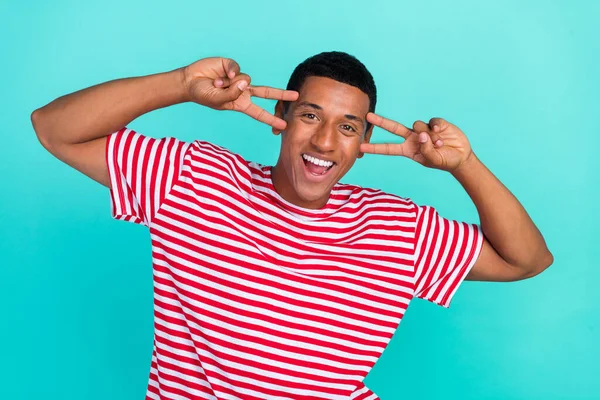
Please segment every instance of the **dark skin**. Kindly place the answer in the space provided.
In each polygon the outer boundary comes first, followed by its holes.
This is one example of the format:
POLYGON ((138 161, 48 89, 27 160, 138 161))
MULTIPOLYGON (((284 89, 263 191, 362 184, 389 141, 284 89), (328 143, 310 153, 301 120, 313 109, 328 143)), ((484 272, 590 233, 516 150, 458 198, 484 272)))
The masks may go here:
POLYGON ((360 145, 369 141, 373 129, 366 130, 367 123, 365 118, 369 109, 369 97, 358 88, 323 77, 308 77, 299 90, 299 99, 290 104, 288 110, 284 112, 283 102, 279 101, 276 106, 275 116, 286 121, 287 125, 286 130, 272 129, 274 133, 282 135, 281 147, 279 159, 272 172, 272 177, 275 188, 284 199, 300 207, 316 209, 322 208, 327 202, 332 188, 346 173, 361 155, 360 145), (307 154, 321 159, 336 162, 322 182, 315 182, 305 177, 302 154, 307 154))

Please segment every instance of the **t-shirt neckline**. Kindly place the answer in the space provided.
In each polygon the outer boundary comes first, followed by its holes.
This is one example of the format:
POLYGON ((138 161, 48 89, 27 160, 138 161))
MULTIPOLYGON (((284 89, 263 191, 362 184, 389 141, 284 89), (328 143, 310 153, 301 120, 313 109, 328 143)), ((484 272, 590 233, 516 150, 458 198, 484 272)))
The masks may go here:
POLYGON ((257 189, 268 196, 273 201, 288 213, 295 215, 304 219, 320 219, 328 217, 338 209, 333 202, 333 195, 338 184, 334 185, 327 202, 321 209, 311 209, 298 206, 284 199, 277 191, 274 186, 272 179, 272 166, 259 166, 265 178, 266 187, 263 185, 253 185, 255 189, 257 189))

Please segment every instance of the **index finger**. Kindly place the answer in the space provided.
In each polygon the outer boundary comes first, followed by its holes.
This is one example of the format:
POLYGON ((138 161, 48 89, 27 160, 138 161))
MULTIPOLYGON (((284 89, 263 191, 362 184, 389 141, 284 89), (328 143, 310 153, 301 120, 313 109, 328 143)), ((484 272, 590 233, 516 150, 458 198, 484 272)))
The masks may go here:
POLYGON ((367 121, 374 125, 386 130, 396 135, 398 135, 406 139, 412 132, 412 130, 401 124, 397 122, 383 117, 374 113, 370 112, 367 115, 367 121))
POLYGON ((288 101, 294 101, 298 99, 299 95, 298 91, 288 90, 284 90, 270 87, 266 86, 252 86, 252 85, 247 88, 252 96, 268 99, 288 101))
POLYGON ((278 129, 282 130, 286 128, 287 124, 285 121, 271 114, 262 108, 255 104, 251 103, 246 109, 241 111, 244 113, 259 121, 278 129))

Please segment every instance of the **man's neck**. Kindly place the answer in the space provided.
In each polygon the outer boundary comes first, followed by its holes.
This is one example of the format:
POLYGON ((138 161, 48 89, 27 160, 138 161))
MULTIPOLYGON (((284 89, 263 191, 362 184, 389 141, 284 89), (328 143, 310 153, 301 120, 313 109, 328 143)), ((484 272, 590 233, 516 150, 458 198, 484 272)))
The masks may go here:
POLYGON ((321 209, 327 204, 330 194, 329 192, 325 197, 315 201, 306 201, 299 197, 292 184, 288 178, 282 166, 279 163, 271 168, 271 178, 276 192, 286 201, 298 207, 309 209, 321 209))

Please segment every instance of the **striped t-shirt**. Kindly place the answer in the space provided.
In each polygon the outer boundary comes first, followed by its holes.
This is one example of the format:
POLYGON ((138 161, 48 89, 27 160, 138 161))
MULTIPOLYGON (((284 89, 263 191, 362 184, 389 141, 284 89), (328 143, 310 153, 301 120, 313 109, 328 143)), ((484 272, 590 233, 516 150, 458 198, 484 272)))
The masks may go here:
POLYGON ((446 307, 478 257, 484 237, 478 225, 444 219, 432 207, 415 205, 411 200, 377 190, 339 183, 334 186, 327 204, 322 209, 304 209, 287 202, 274 190, 270 167, 251 162, 223 148, 204 141, 183 142, 171 137, 154 139, 125 128, 109 136, 105 153, 111 182, 111 207, 112 217, 148 226, 151 235, 154 285, 154 343, 147 399, 379 399, 363 382, 393 336, 413 296, 422 298, 446 307))

